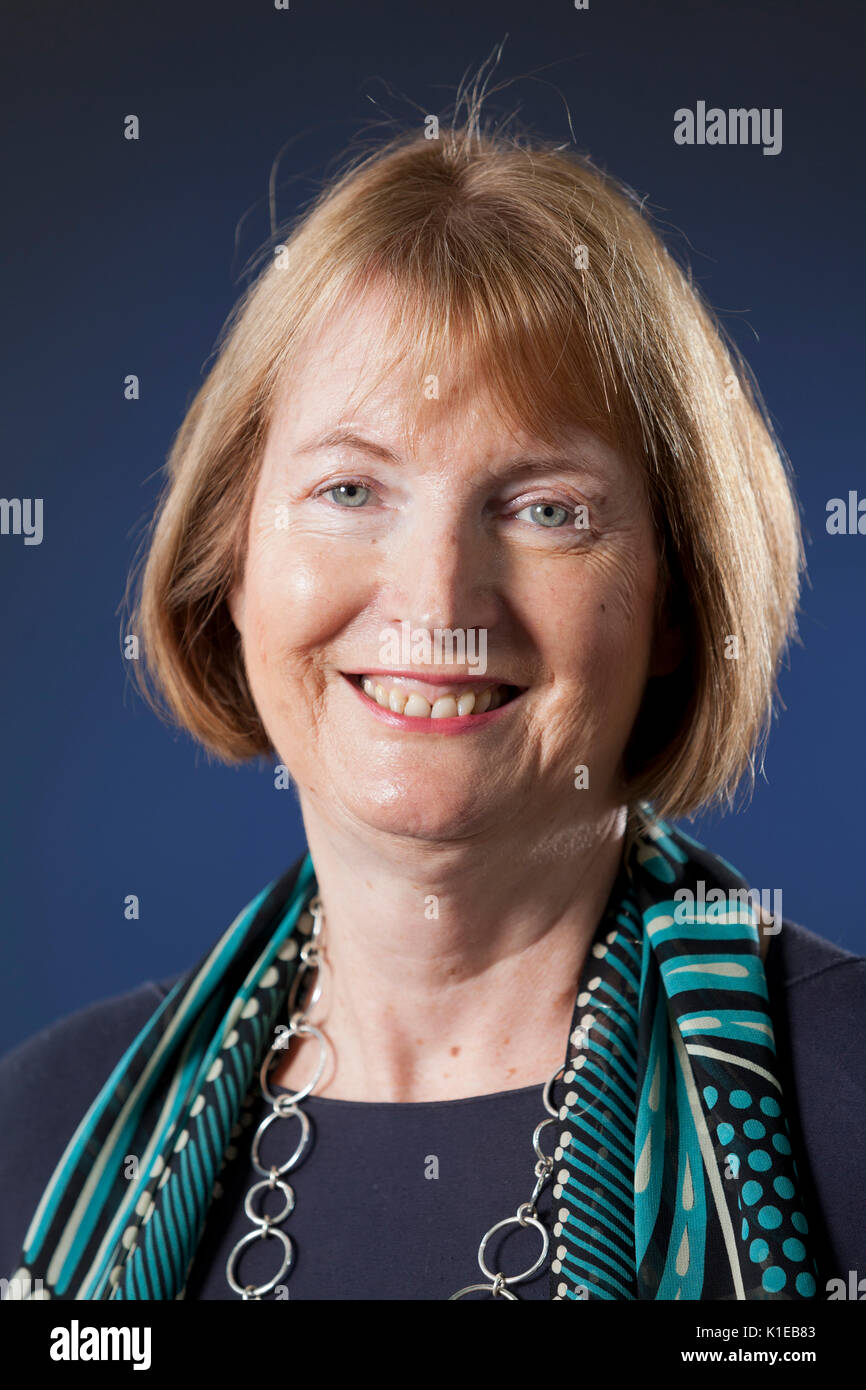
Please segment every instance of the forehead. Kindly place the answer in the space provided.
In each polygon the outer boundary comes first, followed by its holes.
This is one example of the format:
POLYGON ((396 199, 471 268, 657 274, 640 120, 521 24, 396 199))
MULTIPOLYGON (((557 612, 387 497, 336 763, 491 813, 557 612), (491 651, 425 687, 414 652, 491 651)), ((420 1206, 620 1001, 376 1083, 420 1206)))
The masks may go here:
POLYGON ((274 394, 267 447, 278 445, 281 453, 313 455, 318 449, 349 450, 361 436, 409 460, 447 459, 470 441, 474 463, 495 462, 501 457, 529 457, 539 463, 571 454, 591 463, 604 481, 627 467, 620 453, 577 420, 564 420, 555 437, 541 437, 491 385, 475 356, 458 343, 430 354, 393 327, 386 297, 374 292, 347 303, 319 321, 306 333, 274 394))
POLYGON ((459 409, 479 425, 489 416, 496 418, 479 372, 468 353, 455 350, 427 353, 394 326, 382 294, 372 292, 359 299, 351 300, 312 325, 294 351, 291 364, 283 376, 274 399, 274 421, 281 419, 294 434, 303 433, 309 425, 335 427, 350 420, 374 424, 394 436, 410 436, 417 431, 447 427, 459 409))

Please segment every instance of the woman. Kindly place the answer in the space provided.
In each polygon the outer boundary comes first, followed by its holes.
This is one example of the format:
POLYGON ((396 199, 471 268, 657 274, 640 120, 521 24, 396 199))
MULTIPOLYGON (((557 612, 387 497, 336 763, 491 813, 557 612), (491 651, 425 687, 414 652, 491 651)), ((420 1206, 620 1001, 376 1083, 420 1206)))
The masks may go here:
POLYGON ((174 445, 131 630, 141 633, 154 693, 180 725, 229 762, 266 754, 297 786, 309 852, 240 913, 204 960, 180 978, 78 1014, 6 1057, 2 1072, 4 1118, 18 1131, 7 1160, 4 1252, 18 1295, 59 1299, 292 1298, 815 1299, 862 1251, 863 1211, 845 1126, 863 1116, 862 1068, 846 1038, 866 995, 863 962, 797 926, 759 917, 735 870, 667 822, 729 797, 755 759, 772 710, 777 669, 793 629, 803 555, 790 479, 746 373, 631 194, 572 153, 483 131, 475 108, 463 128, 401 139, 347 169, 299 222, 239 305, 174 445))

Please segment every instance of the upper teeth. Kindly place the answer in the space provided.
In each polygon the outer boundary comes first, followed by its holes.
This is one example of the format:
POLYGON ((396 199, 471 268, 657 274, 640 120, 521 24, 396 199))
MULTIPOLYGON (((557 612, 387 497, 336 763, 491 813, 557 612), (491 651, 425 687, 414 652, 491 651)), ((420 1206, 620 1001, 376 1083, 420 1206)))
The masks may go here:
POLYGON ((381 706, 404 716, 422 718, 441 718, 481 714, 497 707, 501 702, 501 692, 505 688, 498 684, 485 688, 477 693, 469 691, 458 696, 446 695, 438 698, 431 704, 422 694, 382 684, 365 675, 361 681, 364 692, 381 706))

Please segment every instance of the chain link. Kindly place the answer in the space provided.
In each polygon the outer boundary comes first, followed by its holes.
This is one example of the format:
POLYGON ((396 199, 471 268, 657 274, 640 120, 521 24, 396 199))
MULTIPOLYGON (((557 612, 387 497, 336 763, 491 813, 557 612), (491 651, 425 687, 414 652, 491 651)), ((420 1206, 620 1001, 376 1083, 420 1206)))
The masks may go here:
POLYGON ((271 1110, 258 1125, 251 1144, 251 1165, 263 1177, 249 1188, 244 1201, 244 1211, 256 1228, 237 1241, 229 1255, 226 1266, 226 1277, 230 1288, 245 1301, 261 1301, 262 1296, 272 1292, 289 1272, 294 1260, 294 1246, 290 1236, 280 1228, 295 1208, 294 1190, 282 1179, 301 1162, 309 1145, 312 1127, 309 1116, 299 1108, 299 1103, 311 1094, 321 1079, 331 1046, 323 1032, 308 1021, 322 993, 322 968, 325 964, 320 941, 323 922, 322 904, 318 894, 309 904, 308 911, 312 918, 310 937, 299 950, 299 963, 288 994, 289 1023, 265 1056, 259 1072, 259 1083, 263 1097, 271 1104, 271 1110), (319 1044, 319 1056, 312 1078, 294 1093, 284 1090, 272 1091, 267 1074, 276 1060, 285 1060, 293 1039, 307 1036, 315 1037, 319 1044), (242 1285, 237 1278, 239 1258, 245 1249, 261 1239, 272 1239, 282 1246, 282 1259, 276 1274, 268 1282, 258 1285, 242 1285), (267 1130, 278 1120, 297 1119, 300 1125, 300 1137, 290 1157, 279 1166, 264 1167, 261 1161, 261 1141, 267 1130), (263 1205, 269 1193, 278 1190, 283 1194, 283 1209, 276 1215, 256 1210, 255 1197, 261 1192, 263 1205), (297 1008, 299 998, 305 1000, 305 1009, 297 1008), (305 998, 312 983, 312 994, 305 998))
POLYGON ((455 1301, 472 1292, 490 1293, 492 1297, 520 1301, 508 1286, 520 1283, 535 1276, 543 1266, 549 1250, 549 1233, 537 1215, 537 1204, 540 1193, 553 1174, 555 1158, 542 1152, 540 1145, 540 1136, 544 1128, 559 1118, 558 1111, 554 1108, 550 1098, 551 1086, 567 1064, 561 1063, 545 1083, 542 1094, 543 1103, 549 1117, 541 1120, 534 1131, 532 1143, 537 1159, 534 1168, 536 1182, 530 1199, 518 1207, 515 1215, 494 1224, 483 1236, 478 1249, 478 1263, 482 1273, 490 1282, 486 1284, 470 1284, 451 1295, 448 1301, 455 1301), (488 1242, 497 1231, 515 1224, 524 1228, 532 1226, 540 1232, 542 1240, 541 1252, 533 1265, 519 1274, 507 1276, 499 1270, 492 1272, 485 1261, 488 1242))

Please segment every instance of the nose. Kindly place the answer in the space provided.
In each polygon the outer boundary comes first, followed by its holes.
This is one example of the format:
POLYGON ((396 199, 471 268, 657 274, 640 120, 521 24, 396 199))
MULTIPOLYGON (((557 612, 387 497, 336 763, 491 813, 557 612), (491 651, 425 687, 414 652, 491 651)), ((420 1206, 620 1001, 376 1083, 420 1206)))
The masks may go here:
POLYGON ((389 557, 388 590, 382 596, 391 622, 408 621, 413 628, 438 629, 492 629, 502 613, 495 539, 485 531, 482 523, 453 505, 443 504, 421 509, 418 516, 404 530, 399 543, 389 557))

